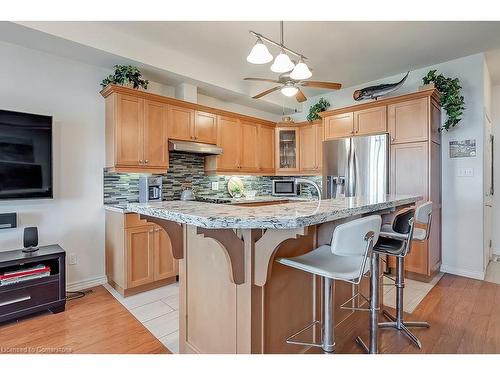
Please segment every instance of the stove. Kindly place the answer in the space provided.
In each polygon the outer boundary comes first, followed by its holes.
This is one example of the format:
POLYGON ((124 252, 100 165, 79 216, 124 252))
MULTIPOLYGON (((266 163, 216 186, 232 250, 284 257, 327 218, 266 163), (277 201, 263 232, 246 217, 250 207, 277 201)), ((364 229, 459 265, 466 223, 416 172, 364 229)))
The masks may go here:
POLYGON ((226 204, 231 203, 231 200, 226 198, 208 197, 202 197, 198 196, 195 200, 201 202, 211 203, 220 204, 226 204))

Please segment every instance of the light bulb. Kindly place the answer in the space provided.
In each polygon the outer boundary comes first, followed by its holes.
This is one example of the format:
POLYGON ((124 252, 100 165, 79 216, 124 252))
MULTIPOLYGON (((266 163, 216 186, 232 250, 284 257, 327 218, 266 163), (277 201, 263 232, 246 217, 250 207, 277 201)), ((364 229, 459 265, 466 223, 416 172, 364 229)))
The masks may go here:
POLYGON ((288 84, 281 88, 281 93, 286 96, 289 97, 295 96, 297 94, 298 90, 298 88, 292 85, 288 85, 288 84))
POLYGON ((290 59, 288 55, 285 54, 282 49, 279 55, 277 55, 271 67, 272 72, 281 73, 288 72, 294 69, 295 65, 294 64, 290 59))
POLYGON ((271 61, 272 61, 273 57, 264 44, 260 38, 258 38, 250 53, 247 57, 247 61, 254 64, 265 64, 271 61))
POLYGON ((312 76, 312 72, 309 69, 307 65, 303 62, 302 58, 301 58, 298 63, 290 74, 290 77, 295 80, 302 80, 310 78, 312 76))

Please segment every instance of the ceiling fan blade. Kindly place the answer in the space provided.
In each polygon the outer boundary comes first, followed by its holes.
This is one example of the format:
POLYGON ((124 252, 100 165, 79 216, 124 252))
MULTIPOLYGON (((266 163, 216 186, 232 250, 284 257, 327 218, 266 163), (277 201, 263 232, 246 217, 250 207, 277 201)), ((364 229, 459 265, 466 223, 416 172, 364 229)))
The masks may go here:
POLYGON ((309 87, 332 89, 337 90, 341 88, 343 86, 339 83, 330 82, 318 81, 303 81, 302 83, 301 81, 301 85, 309 87))
POLYGON ((271 79, 262 78, 258 78, 246 77, 248 78, 244 78, 244 80, 255 81, 271 82, 274 83, 280 83, 280 81, 271 79))
POLYGON ((295 97, 297 101, 301 103, 307 100, 306 96, 304 94, 301 89, 297 87, 298 91, 295 97))
POLYGON ((255 99, 261 98, 262 97, 277 90, 281 88, 281 86, 276 86, 276 87, 269 89, 254 96, 252 97, 255 99))

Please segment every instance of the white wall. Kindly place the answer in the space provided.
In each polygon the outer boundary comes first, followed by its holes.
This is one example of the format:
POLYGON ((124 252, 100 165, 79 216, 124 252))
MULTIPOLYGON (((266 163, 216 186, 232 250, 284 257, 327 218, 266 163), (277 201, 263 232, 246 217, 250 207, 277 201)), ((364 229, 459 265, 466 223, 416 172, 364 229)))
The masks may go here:
POLYGON ((0 43, 0 105, 2 109, 43 114, 53 116, 53 145, 54 199, 46 200, 0 201, 0 212, 18 212, 18 229, 0 230, 0 250, 21 248, 23 226, 38 226, 40 245, 58 243, 69 253, 78 254, 78 264, 67 268, 68 283, 102 278, 104 274, 104 212, 102 208, 102 170, 104 162, 104 102, 98 93, 100 80, 109 72, 103 69, 4 43, 0 43))
MULTIPOLYGON (((422 83, 421 79, 431 69, 437 69, 446 76, 457 77, 461 80, 466 107, 462 121, 456 129, 443 133, 442 138, 442 251, 443 258, 442 270, 448 272, 476 278, 484 278, 483 251, 483 160, 485 91, 484 84, 484 54, 478 54, 411 71, 403 87, 393 94, 398 95, 416 91, 422 83), (476 139, 477 151, 477 156, 473 158, 465 158, 449 159, 449 140, 462 140, 464 139, 476 139), (457 177, 457 169, 467 167, 474 168, 474 177, 457 177)), ((297 121, 303 121, 307 115, 310 106, 319 100, 321 96, 328 98, 333 109, 358 103, 351 98, 354 90, 371 85, 399 81, 405 72, 399 75, 385 78, 350 88, 346 88, 323 95, 311 98, 304 104, 304 111, 294 116, 297 121)))
MULTIPOLYGON (((38 226, 40 245, 58 243, 67 251, 78 256, 78 264, 66 267, 69 286, 79 287, 98 284, 105 279, 104 256, 104 211, 102 206, 103 194, 103 175, 105 144, 104 139, 104 101, 99 93, 101 80, 109 74, 108 70, 11 44, 0 42, 0 108, 17 111, 50 115, 54 117, 53 136, 54 200, 24 200, 0 201, 0 212, 18 212, 18 229, 0 230, 0 251, 22 248, 22 229, 27 226, 38 226)), ((269 119, 276 115, 201 95, 199 95, 199 103, 269 119)), ((175 97, 175 87, 150 82, 149 90, 162 95, 175 97)))

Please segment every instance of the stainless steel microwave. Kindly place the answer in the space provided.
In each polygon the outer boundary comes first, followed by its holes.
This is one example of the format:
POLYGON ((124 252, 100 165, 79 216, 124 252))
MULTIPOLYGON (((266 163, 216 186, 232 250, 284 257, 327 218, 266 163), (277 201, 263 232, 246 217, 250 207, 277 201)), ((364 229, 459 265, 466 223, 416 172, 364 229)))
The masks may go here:
POLYGON ((275 179, 277 180, 272 180, 272 195, 277 196, 290 196, 297 195, 297 186, 295 182, 295 180, 281 180, 275 179))

